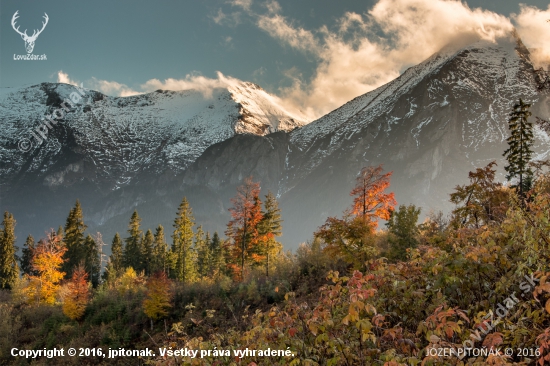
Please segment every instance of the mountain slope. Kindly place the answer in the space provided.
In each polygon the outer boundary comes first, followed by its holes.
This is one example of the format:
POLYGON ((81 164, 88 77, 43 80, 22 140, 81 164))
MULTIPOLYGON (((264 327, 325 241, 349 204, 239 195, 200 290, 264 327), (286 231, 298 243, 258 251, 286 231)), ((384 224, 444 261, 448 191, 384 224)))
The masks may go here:
MULTIPOLYGON (((351 202, 349 192, 362 166, 384 164, 384 169, 393 171, 392 188, 400 205, 413 203, 425 209, 451 209, 448 198, 454 186, 466 182, 469 171, 497 159, 501 170, 508 132, 507 121, 512 105, 520 98, 534 103, 533 114, 546 118, 550 107, 548 96, 537 93, 529 53, 517 38, 495 43, 479 42, 459 50, 445 50, 403 73, 399 78, 352 101, 306 126, 292 129, 303 123, 292 117, 272 98, 250 83, 239 84, 238 88, 214 90, 210 99, 197 92, 159 92, 128 98, 108 98, 92 91, 92 113, 82 106, 68 119, 51 130, 52 141, 24 155, 14 151, 17 138, 25 134, 30 125, 28 113, 50 113, 60 92, 56 89, 72 87, 48 84, 26 89, 12 98, 1 97, 0 123, 9 127, 8 135, 1 137, 0 152, 10 162, 1 164, 3 187, 1 208, 10 210, 19 221, 19 240, 29 232, 39 237, 48 228, 62 223, 76 198, 80 198, 90 231, 100 230, 107 239, 125 228, 133 208, 138 209, 146 229, 162 223, 168 231, 182 196, 187 196, 198 222, 207 230, 223 232, 231 199, 243 178, 251 175, 262 183, 262 195, 271 190, 279 196, 284 220, 283 241, 288 248, 295 248, 299 242, 309 239, 313 231, 329 216, 339 215, 351 202)), ((537 129, 537 158, 549 157, 550 139, 537 129)))
MULTIPOLYGON (((73 85, 45 83, 29 87, 12 89, 5 88, 0 91, 0 126, 3 132, 0 137, 0 208, 14 213, 19 219, 19 238, 30 232, 39 237, 44 235, 45 230, 63 223, 68 211, 78 197, 82 201, 87 219, 91 227, 101 227, 114 217, 126 213, 138 204, 151 199, 179 173, 183 171, 210 146, 240 134, 264 135, 278 131, 289 131, 306 123, 289 113, 278 104, 278 100, 254 84, 246 82, 234 82, 226 88, 216 88, 205 94, 195 90, 179 91, 161 91, 124 98, 109 97, 93 90, 83 90, 84 98, 75 105, 64 104, 70 109, 47 133, 46 139, 39 145, 35 137, 40 135, 36 128, 43 125, 43 118, 61 108, 63 101, 78 91, 73 85), (17 144, 23 139, 29 139, 35 144, 28 152, 20 151, 17 144)), ((181 201, 178 193, 175 201, 181 201)))
POLYGON ((0 124, 5 132, 0 138, 1 175, 7 177, 23 173, 46 173, 45 181, 47 185, 63 184, 63 171, 53 172, 43 167, 55 165, 64 147, 68 146, 86 162, 94 166, 94 179, 108 184, 110 189, 116 189, 128 183, 142 171, 150 171, 158 175, 168 169, 175 173, 181 172, 209 146, 229 138, 238 133, 262 135, 280 130, 289 131, 305 123, 292 116, 277 104, 275 99, 255 84, 243 82, 224 88, 213 89, 210 96, 194 90, 180 91, 161 91, 124 98, 113 98, 91 90, 84 91, 84 99, 67 113, 61 121, 50 130, 44 143, 23 154, 15 148, 20 138, 31 138, 30 131, 38 126, 43 118, 59 108, 76 88, 70 85, 47 83, 0 94, 0 124))
MULTIPOLYGON (((285 169, 277 174, 272 170, 266 170, 262 162, 270 160, 268 156, 247 153, 236 138, 220 144, 224 151, 240 151, 241 164, 226 160, 224 152, 212 157, 209 149, 184 175, 184 182, 207 185, 220 196, 226 196, 239 177, 253 175, 268 188, 278 193, 286 222, 285 235, 293 245, 310 238, 312 232, 330 215, 339 215, 352 202, 348 194, 353 185, 356 175, 363 166, 383 164, 385 169, 393 171, 392 188, 400 204, 414 204, 423 207, 425 215, 432 209, 447 211, 452 208, 449 202, 449 194, 456 185, 467 181, 468 172, 495 160, 499 162, 500 170, 504 165, 502 154, 506 147, 508 113, 519 98, 534 103, 533 114, 548 113, 548 97, 537 93, 528 52, 518 39, 508 39, 497 43, 479 42, 457 51, 443 51, 405 72, 397 79, 378 89, 356 98, 340 108, 305 126, 290 133, 287 138, 274 141, 274 135, 263 138, 273 146, 271 158, 278 158, 278 166, 283 165, 285 169), (227 184, 218 177, 232 177, 227 184), (216 167, 216 174, 211 174, 211 165, 216 167), (230 170, 224 171, 223 166, 231 166, 230 170)), ((550 141, 544 133, 536 130, 538 158, 549 158, 550 141)))

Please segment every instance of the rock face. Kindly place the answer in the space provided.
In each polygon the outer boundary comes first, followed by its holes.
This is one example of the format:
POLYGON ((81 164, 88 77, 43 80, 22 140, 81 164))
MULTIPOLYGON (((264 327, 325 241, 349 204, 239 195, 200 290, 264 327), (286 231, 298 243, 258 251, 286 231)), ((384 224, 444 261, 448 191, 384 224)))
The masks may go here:
MULTIPOLYGON (((430 208, 449 210, 448 196, 455 185, 467 181, 467 172, 497 159, 502 169, 502 154, 506 146, 508 113, 520 97, 534 104, 533 113, 546 118, 549 108, 548 96, 537 93, 529 54, 519 40, 511 39, 496 44, 479 42, 457 51, 443 51, 405 72, 397 79, 348 103, 323 117, 307 125, 290 115, 267 94, 253 84, 243 83, 231 90, 215 90, 210 99, 197 92, 158 92, 130 98, 109 98, 93 91, 91 108, 78 107, 71 116, 50 131, 51 137, 40 147, 22 155, 15 148, 18 138, 33 126, 32 117, 50 113, 55 101, 63 98, 72 87, 54 84, 44 84, 1 96, 0 123, 9 132, 0 139, 2 182, 2 208, 13 212, 20 225, 18 235, 21 242, 29 231, 40 237, 45 229, 62 224, 77 197, 82 201, 86 221, 92 232, 99 229, 106 238, 125 229, 132 210, 137 207, 145 228, 163 224, 169 232, 179 203, 184 195, 188 198, 198 220, 208 230, 223 232, 228 216, 229 200, 244 177, 251 175, 262 183, 262 194, 270 190, 278 195, 283 212, 283 241, 288 249, 311 237, 311 233, 330 215, 339 215, 351 202, 349 192, 362 166, 384 164, 384 169, 393 171, 392 188, 400 205, 412 203, 423 207, 426 214, 430 208)), ((538 158, 549 157, 550 140, 543 132, 536 130, 538 158)))

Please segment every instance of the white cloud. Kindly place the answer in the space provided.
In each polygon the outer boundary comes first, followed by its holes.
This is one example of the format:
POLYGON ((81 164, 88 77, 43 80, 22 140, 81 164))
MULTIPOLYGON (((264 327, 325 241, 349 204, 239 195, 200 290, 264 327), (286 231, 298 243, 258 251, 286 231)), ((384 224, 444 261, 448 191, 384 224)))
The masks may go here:
POLYGON ((221 25, 225 25, 229 26, 234 27, 240 24, 241 22, 241 13, 239 12, 223 13, 222 9, 218 9, 218 11, 216 15, 211 16, 211 18, 216 24, 221 25))
POLYGON ((119 96, 124 97, 143 93, 132 89, 126 85, 113 81, 99 80, 94 77, 86 83, 80 83, 70 78, 68 74, 60 70, 57 74, 57 82, 86 87, 86 88, 96 90, 108 95, 115 96, 119 96))
POLYGON ((233 48, 233 38, 230 36, 226 36, 222 38, 224 39, 223 40, 222 45, 223 45, 229 48, 233 48))
POLYGON ((318 41, 314 36, 312 32, 299 27, 297 28, 291 25, 285 18, 278 14, 271 14, 259 16, 257 23, 258 26, 269 34, 292 47, 303 51, 312 52, 317 54, 321 52, 321 48, 318 41))
POLYGON ((70 79, 67 73, 66 73, 61 70, 57 72, 57 82, 60 83, 70 84, 73 85, 78 86, 78 83, 75 81, 70 79))
POLYGON ((135 91, 126 85, 113 81, 99 80, 93 77, 88 88, 97 90, 108 95, 111 95, 124 97, 141 94, 142 92, 135 91))
MULTIPOLYGON (((231 4, 240 8, 260 28, 283 44, 315 58, 317 65, 313 76, 306 80, 296 67, 283 72, 291 82, 291 86, 279 90, 278 102, 293 113, 314 119, 338 107, 357 96, 372 90, 396 78, 405 68, 419 63, 446 46, 462 47, 477 40, 495 41, 499 38, 509 36, 514 29, 514 24, 527 47, 536 48, 532 58, 539 64, 550 64, 550 6, 545 10, 522 5, 519 14, 506 17, 480 8, 472 9, 462 1, 448 0, 379 0, 365 15, 349 12, 343 14, 334 27, 323 26, 317 29, 305 29, 281 14, 281 6, 275 1, 271 0, 264 3, 264 13, 256 13, 251 10, 252 0, 231 0, 231 4)), ((195 89, 210 97, 213 89, 229 87, 241 81, 218 72, 216 79, 191 73, 182 79, 169 78, 164 80, 152 79, 140 85, 137 91, 119 82, 93 79, 90 86, 110 95, 127 96, 160 89, 175 90, 195 89)), ((236 23, 220 10, 214 19, 215 23, 230 25, 236 23)), ((75 84, 66 73, 59 71, 58 81, 75 84)), ((254 78, 264 72, 261 68, 254 73, 254 78)), ((230 44, 232 40, 228 37, 224 41, 230 44)))
POLYGON ((224 88, 235 85, 241 82, 240 80, 230 77, 224 76, 221 72, 217 72, 217 77, 216 79, 205 77, 201 75, 193 75, 189 74, 183 79, 177 79, 171 78, 161 81, 158 79, 152 79, 141 85, 141 89, 147 92, 155 91, 159 89, 168 90, 188 90, 192 89, 200 91, 204 96, 208 98, 212 96, 213 89, 218 88, 224 88))
POLYGON ((223 20, 227 17, 225 13, 221 10, 223 9, 218 9, 218 13, 214 16, 210 17, 213 19, 216 24, 222 24, 223 20))
POLYGON ((231 5, 236 6, 242 7, 245 10, 249 11, 251 7, 253 1, 251 0, 232 0, 228 1, 231 5))
POLYGON ((538 66, 550 67, 550 4, 546 10, 541 10, 535 7, 527 6, 522 4, 519 15, 514 14, 513 18, 516 24, 517 30, 525 44, 529 47, 533 49, 531 57, 534 63, 538 66))
POLYGON ((249 13, 258 27, 288 46, 313 55, 319 60, 313 77, 309 81, 293 76, 293 86, 281 89, 281 96, 288 104, 297 109, 303 109, 312 118, 318 117, 354 98, 396 78, 404 68, 421 62, 450 43, 459 47, 480 39, 492 41, 510 34, 513 28, 509 18, 481 9, 471 9, 465 4, 459 1, 433 0, 380 0, 367 14, 345 13, 338 21, 338 27, 331 31, 326 25, 316 30, 305 30, 280 14, 280 7, 274 0, 267 3, 268 11, 264 14, 249 13))
MULTIPOLYGON (((189 74, 183 79, 179 79, 169 78, 162 81, 158 79, 151 79, 140 85, 139 90, 135 90, 124 84, 114 81, 100 80, 94 77, 82 84, 85 88, 96 90, 108 95, 124 97, 146 93, 161 89, 164 90, 188 90, 192 89, 200 92, 206 97, 211 97, 214 88, 225 88, 238 85, 241 81, 237 79, 223 75, 221 72, 217 72, 217 78, 209 78, 201 75, 189 74)), ((58 71, 58 82, 66 83, 74 85, 80 85, 75 81, 71 80, 68 74, 62 71, 58 71)))

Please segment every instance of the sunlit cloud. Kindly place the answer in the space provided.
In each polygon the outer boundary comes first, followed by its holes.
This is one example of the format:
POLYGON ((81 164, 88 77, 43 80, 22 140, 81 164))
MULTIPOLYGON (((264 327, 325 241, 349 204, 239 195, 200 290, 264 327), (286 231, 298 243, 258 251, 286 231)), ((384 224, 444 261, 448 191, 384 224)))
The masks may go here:
MULTIPOLYGON (((315 29, 307 29, 291 18, 283 16, 281 4, 272 0, 253 5, 252 0, 232 0, 234 13, 225 13, 221 10, 212 18, 216 24, 233 26, 244 20, 251 22, 282 44, 303 53, 316 62, 315 71, 308 79, 295 67, 282 71, 290 86, 280 88, 273 98, 291 112, 308 120, 313 120, 342 105, 350 100, 385 84, 399 76, 408 67, 418 64, 443 48, 454 47, 458 49, 479 40, 494 42, 511 35, 515 29, 524 42, 532 50, 532 60, 537 65, 550 65, 550 5, 545 11, 531 6, 521 5, 519 14, 513 14, 508 17, 480 8, 473 9, 461 1, 441 0, 380 0, 364 14, 346 12, 330 26, 325 25, 315 29)), ((207 97, 211 97, 214 89, 234 86, 242 81, 218 72, 216 78, 210 78, 197 74, 188 74, 183 78, 151 79, 135 88, 113 81, 92 79, 90 87, 110 95, 127 96, 161 89, 172 90, 197 90, 207 97)), ((66 73, 59 71, 58 81, 76 84, 66 73)), ((266 69, 260 68, 254 72, 253 78, 260 77, 266 69)), ((223 42, 229 46, 234 40, 228 35, 223 42)))
POLYGON ((57 74, 57 81, 58 83, 62 83, 69 84, 77 86, 79 84, 75 81, 70 79, 68 74, 60 70, 57 74))
POLYGON ((238 6, 243 8, 244 10, 249 11, 251 7, 253 1, 251 0, 230 0, 227 2, 231 4, 234 6, 238 6))
POLYGON ((93 77, 88 88, 97 90, 109 95, 114 95, 124 97, 140 94, 143 92, 136 91, 124 84, 113 81, 99 80, 93 77))
POLYGON ((221 25, 229 26, 233 27, 238 25, 241 24, 241 13, 239 12, 224 13, 222 9, 218 9, 217 13, 214 15, 210 16, 210 17, 216 24, 221 25))
POLYGON ((280 97, 293 108, 303 110, 312 120, 338 107, 357 96, 372 90, 396 78, 405 68, 421 62, 450 43, 458 48, 479 40, 495 41, 499 38, 509 36, 514 28, 509 18, 481 9, 472 9, 462 2, 438 0, 380 0, 367 14, 344 13, 332 29, 327 26, 312 30, 295 25, 292 20, 282 15, 280 5, 274 1, 266 2, 266 12, 258 13, 248 10, 248 14, 256 25, 284 45, 314 56, 319 61, 312 79, 304 80, 294 72, 289 75, 292 85, 280 90, 280 97))
POLYGON ((550 4, 546 10, 541 10, 532 6, 527 6, 522 4, 520 13, 512 16, 516 24, 517 29, 522 39, 532 50, 532 59, 536 66, 543 66, 546 68, 550 66, 550 4))
POLYGON ((143 91, 149 92, 160 89, 165 90, 196 90, 202 93, 204 97, 209 98, 211 97, 214 89, 219 88, 226 88, 239 82, 239 80, 234 78, 224 76, 221 72, 217 72, 217 78, 210 78, 200 75, 187 74, 185 78, 181 79, 168 78, 163 81, 156 79, 152 79, 148 81, 140 86, 143 91))

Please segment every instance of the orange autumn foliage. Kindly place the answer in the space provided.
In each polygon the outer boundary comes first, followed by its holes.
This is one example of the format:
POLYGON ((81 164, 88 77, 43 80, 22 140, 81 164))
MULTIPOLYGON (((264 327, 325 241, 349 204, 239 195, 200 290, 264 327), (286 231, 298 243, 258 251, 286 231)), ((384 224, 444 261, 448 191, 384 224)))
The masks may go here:
POLYGON ((390 184, 391 171, 382 175, 383 170, 381 165, 375 167, 371 166, 363 168, 357 178, 355 186, 349 194, 354 197, 353 206, 345 212, 343 218, 329 217, 314 235, 325 243, 325 252, 331 255, 342 256, 350 262, 354 263, 356 268, 362 268, 365 261, 373 255, 373 248, 374 232, 378 225, 378 219, 389 219, 396 203, 393 192, 385 193, 390 184))
POLYGON ((259 262, 262 258, 258 253, 257 247, 260 239, 259 230, 259 224, 262 219, 261 205, 261 201, 259 197, 260 191, 260 186, 258 182, 253 182, 252 177, 245 178, 244 184, 237 188, 237 195, 231 199, 233 207, 229 208, 232 218, 227 227, 226 234, 232 241, 230 252, 234 262, 233 265, 229 264, 234 273, 236 278, 243 279, 245 263, 250 261, 259 262))
POLYGON ((46 239, 41 240, 33 250, 32 259, 32 269, 38 274, 29 276, 28 275, 29 283, 25 291, 31 303, 38 303, 55 304, 57 293, 60 287, 59 283, 64 278, 65 273, 59 270, 64 261, 63 256, 67 249, 63 244, 62 237, 58 235, 52 230, 48 235, 46 239))
POLYGON ((64 314, 73 320, 80 319, 84 314, 90 296, 88 283, 87 281, 88 275, 83 267, 81 266, 74 271, 71 279, 68 285, 68 293, 64 300, 63 307, 62 307, 64 314))
POLYGON ((380 219, 388 220, 392 210, 397 203, 393 192, 385 193, 385 191, 390 185, 390 179, 392 171, 382 175, 383 169, 381 165, 374 167, 375 166, 364 167, 356 179, 356 185, 349 194, 355 197, 351 211, 352 214, 363 219, 364 222, 368 222, 375 229, 378 224, 377 220, 380 219))
POLYGON ((170 280, 167 277, 165 272, 159 271, 149 278, 146 285, 147 289, 147 294, 143 304, 144 313, 152 320, 156 320, 164 316, 168 315, 168 309, 172 306, 170 302, 172 296, 170 280))

